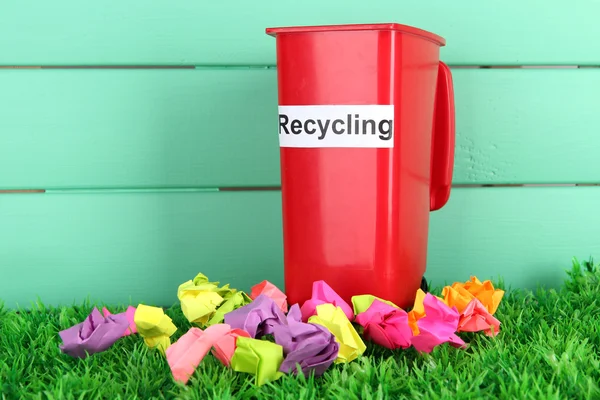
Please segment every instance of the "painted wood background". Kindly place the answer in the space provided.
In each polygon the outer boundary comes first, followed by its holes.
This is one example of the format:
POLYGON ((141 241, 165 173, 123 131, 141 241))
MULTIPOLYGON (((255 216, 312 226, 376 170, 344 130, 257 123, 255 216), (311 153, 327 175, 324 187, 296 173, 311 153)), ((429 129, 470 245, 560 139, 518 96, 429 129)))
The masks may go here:
POLYGON ((581 0, 578 6, 535 0, 529 2, 415 1, 379 0, 372 4, 351 0, 289 2, 277 0, 213 2, 140 0, 91 3, 63 0, 48 3, 10 0, 0 3, 0 271, 0 298, 9 306, 27 306, 38 297, 48 304, 67 304, 90 296, 93 301, 171 304, 176 300, 176 286, 201 271, 213 279, 244 289, 266 278, 283 287, 279 159, 276 126, 277 108, 275 42, 263 32, 271 26, 374 22, 398 22, 428 29, 447 38, 441 58, 451 65, 455 83, 457 136, 454 188, 448 205, 431 216, 427 278, 438 285, 475 276, 503 280, 512 287, 559 286, 573 258, 600 257, 600 165, 597 154, 600 147, 600 54, 597 43, 600 2, 581 0))

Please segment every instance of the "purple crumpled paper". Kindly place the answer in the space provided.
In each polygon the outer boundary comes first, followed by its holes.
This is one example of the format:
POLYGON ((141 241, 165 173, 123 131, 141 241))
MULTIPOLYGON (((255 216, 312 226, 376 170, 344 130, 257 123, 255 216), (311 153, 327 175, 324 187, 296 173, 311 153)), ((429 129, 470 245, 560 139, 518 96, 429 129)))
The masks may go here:
POLYGON ((339 349, 339 343, 335 340, 335 336, 325 327, 317 324, 306 323, 302 322, 302 318, 301 309, 297 303, 291 307, 287 317, 287 325, 283 325, 275 326, 273 335, 276 343, 283 347, 284 355, 284 360, 281 365, 279 371, 286 373, 298 374, 296 363, 300 365, 302 373, 306 376, 312 369, 317 377, 322 375, 337 357, 339 349))
POLYGON ((82 322, 70 328, 60 331, 59 334, 63 342, 59 348, 64 353, 76 358, 85 358, 89 355, 104 351, 114 344, 123 334, 129 326, 129 322, 125 314, 110 315, 105 318, 96 307, 94 308, 90 315, 82 322))
POLYGON ((286 316, 272 299, 262 293, 251 303, 239 308, 225 314, 224 319, 224 323, 230 325, 232 329, 241 329, 249 333, 252 338, 260 338, 268 334, 272 334, 275 326, 287 324, 286 316))

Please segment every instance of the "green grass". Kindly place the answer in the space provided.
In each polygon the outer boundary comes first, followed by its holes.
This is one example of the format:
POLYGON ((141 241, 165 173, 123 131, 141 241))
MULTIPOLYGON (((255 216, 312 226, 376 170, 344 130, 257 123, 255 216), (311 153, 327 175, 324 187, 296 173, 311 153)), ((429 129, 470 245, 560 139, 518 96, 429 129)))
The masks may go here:
MULTIPOLYGON (((94 305, 87 303, 71 307, 52 308, 39 303, 28 312, 19 313, 0 307, 0 387, 3 399, 130 399, 134 398, 229 399, 237 398, 292 399, 333 398, 345 399, 425 398, 436 399, 500 398, 531 399, 600 398, 600 270, 588 262, 580 264, 575 261, 561 290, 508 290, 496 314, 502 323, 500 336, 491 339, 481 333, 460 335, 471 344, 467 350, 459 350, 446 345, 438 347, 430 355, 419 355, 413 350, 390 351, 369 345, 365 356, 347 365, 335 365, 321 378, 285 376, 278 381, 256 388, 251 376, 226 369, 211 356, 205 358, 186 387, 174 382, 165 359, 158 353, 148 349, 137 335, 122 338, 108 351, 94 355, 84 360, 74 359, 60 353, 58 331, 78 323, 89 314, 94 305)), ((179 329, 173 341, 191 327, 176 305, 167 311, 179 329)))

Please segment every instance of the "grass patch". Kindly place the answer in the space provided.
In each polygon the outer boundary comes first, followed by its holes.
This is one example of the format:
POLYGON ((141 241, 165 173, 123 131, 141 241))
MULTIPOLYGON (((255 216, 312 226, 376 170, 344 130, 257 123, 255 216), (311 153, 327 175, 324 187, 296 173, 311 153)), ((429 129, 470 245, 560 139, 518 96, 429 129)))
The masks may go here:
MULTIPOLYGON (((160 399, 167 398, 190 399, 303 399, 326 398, 350 400, 354 399, 419 398, 436 399, 504 398, 532 399, 600 398, 600 270, 590 262, 578 263, 576 259, 561 290, 508 290, 495 316, 502 322, 500 335, 493 339, 482 334, 458 334, 471 345, 465 350, 458 350, 446 345, 438 346, 431 354, 419 355, 413 349, 390 351, 367 343, 368 348, 364 356, 349 364, 332 366, 321 378, 285 376, 274 383, 255 388, 252 376, 227 370, 212 356, 205 358, 186 387, 174 382, 165 359, 157 352, 149 350, 138 335, 123 337, 106 352, 94 355, 84 360, 74 359, 60 352, 58 331, 80 322, 89 314, 95 305, 88 302, 70 307, 49 307, 39 302, 28 312, 19 313, 0 306, 0 391, 3 399, 160 399)), ((177 305, 165 311, 179 328, 172 341, 187 331, 190 326, 177 305)), ((110 307, 112 312, 124 311, 126 306, 110 307)))

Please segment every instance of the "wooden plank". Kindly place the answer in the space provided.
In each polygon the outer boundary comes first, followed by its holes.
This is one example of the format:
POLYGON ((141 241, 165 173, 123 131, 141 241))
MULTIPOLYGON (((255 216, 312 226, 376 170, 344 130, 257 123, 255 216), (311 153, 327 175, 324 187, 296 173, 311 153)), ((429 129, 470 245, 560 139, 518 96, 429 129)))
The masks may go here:
MULTIPOLYGON (((0 138, 0 189, 207 187, 277 186, 280 182, 277 128, 277 95, 276 70, 218 70, 27 70, 0 70, 0 138)), ((542 70, 454 69, 457 133, 454 184, 597 183, 600 171, 596 153, 589 149, 599 145, 600 115, 596 98, 600 88, 600 69, 572 70, 542 70)))
POLYGON ((502 2, 429 0, 425 2, 416 0, 380 0, 376 2, 349 0, 287 2, 279 0, 208 2, 181 0, 174 3, 155 0, 108 0, 94 4, 85 4, 76 0, 64 0, 49 2, 33 2, 29 0, 8 0, 0 8, 0 44, 3 65, 108 65, 131 64, 145 65, 256 64, 275 64, 275 41, 265 35, 265 28, 275 26, 392 22, 401 23, 432 31, 446 38, 448 44, 442 53, 443 59, 453 64, 487 65, 494 64, 600 64, 596 38, 600 35, 597 16, 600 12, 600 3, 595 0, 579 0, 576 6, 566 2, 506 0, 502 2))
POLYGON ((590 147, 600 146, 600 115, 597 94, 600 89, 600 69, 576 70, 459 70, 455 72, 456 118, 457 136, 454 183, 513 184, 600 183, 600 165, 594 152, 589 151, 590 147))
POLYGON ((281 256, 280 213, 276 208, 277 192, 268 194, 258 193, 231 194, 209 193, 167 193, 18 195, 0 196, 0 255, 4 272, 0 281, 0 298, 10 303, 26 303, 39 294, 47 303, 78 301, 88 295, 109 302, 145 301, 164 304, 173 302, 176 286, 203 270, 211 278, 230 282, 235 286, 244 287, 262 277, 281 283, 280 260, 281 256))
MULTIPOLYGON (((26 306, 39 295, 42 301, 51 304, 64 304, 82 300, 89 295, 91 300, 110 303, 143 302, 168 305, 176 301, 176 286, 201 271, 212 279, 230 283, 235 287, 246 290, 255 283, 267 279, 283 287, 281 204, 279 191, 266 192, 79 194, 18 194, 0 197, 0 257, 3 273, 0 279, 0 297, 11 307, 17 303, 26 306)), ((483 279, 503 277, 507 286, 532 288, 539 284, 555 287, 561 283, 573 256, 583 259, 600 254, 597 228, 600 224, 600 187, 581 188, 474 188, 454 190, 446 208, 432 214, 427 278, 437 285, 468 279, 471 274, 483 279)))
POLYGON ((8 71, 0 71, 0 129, 3 139, 0 161, 0 170, 12 172, 0 178, 0 188, 143 187, 164 187, 277 184, 278 180, 277 95, 275 73, 268 71, 247 71, 231 70, 209 71, 181 70, 172 71, 142 70, 111 71, 97 70, 8 71))

